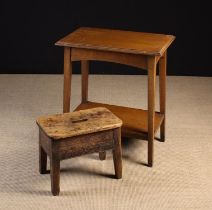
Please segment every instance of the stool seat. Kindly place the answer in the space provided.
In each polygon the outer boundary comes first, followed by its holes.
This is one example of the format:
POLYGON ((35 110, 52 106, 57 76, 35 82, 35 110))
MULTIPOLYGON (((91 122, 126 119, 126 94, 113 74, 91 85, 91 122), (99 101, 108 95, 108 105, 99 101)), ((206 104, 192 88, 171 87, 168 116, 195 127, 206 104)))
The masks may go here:
POLYGON ((121 127, 122 123, 122 121, 106 108, 102 107, 98 107, 96 108, 89 109, 85 110, 82 110, 75 112, 46 116, 38 118, 37 123, 42 129, 48 137, 49 137, 55 140, 62 139, 70 137, 102 131, 116 128, 121 127))

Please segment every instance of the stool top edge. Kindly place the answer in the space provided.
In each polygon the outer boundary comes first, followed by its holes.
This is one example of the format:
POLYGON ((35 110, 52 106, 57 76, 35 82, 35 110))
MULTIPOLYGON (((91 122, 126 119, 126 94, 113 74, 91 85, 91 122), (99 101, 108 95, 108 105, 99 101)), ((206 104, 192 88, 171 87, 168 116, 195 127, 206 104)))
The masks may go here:
POLYGON ((68 113, 58 114, 46 116, 42 116, 38 118, 36 122, 41 129, 45 132, 47 136, 55 140, 67 138, 75 136, 83 135, 118 128, 122 126, 122 121, 110 111, 106 108, 102 107, 93 108, 89 109, 76 111, 68 113))

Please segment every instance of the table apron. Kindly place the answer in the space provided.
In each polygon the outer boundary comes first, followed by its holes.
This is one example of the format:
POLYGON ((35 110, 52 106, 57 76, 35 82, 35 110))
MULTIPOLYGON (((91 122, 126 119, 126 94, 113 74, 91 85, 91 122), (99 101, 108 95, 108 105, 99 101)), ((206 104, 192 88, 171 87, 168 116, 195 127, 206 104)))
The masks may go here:
MULTIPOLYGON (((112 62, 127 65, 143 69, 148 70, 147 59, 148 56, 140 54, 125 53, 119 52, 97 50, 89 49, 75 48, 71 48, 71 61, 93 60, 97 61, 101 61, 112 62)), ((160 57, 158 55, 158 61, 160 57)))

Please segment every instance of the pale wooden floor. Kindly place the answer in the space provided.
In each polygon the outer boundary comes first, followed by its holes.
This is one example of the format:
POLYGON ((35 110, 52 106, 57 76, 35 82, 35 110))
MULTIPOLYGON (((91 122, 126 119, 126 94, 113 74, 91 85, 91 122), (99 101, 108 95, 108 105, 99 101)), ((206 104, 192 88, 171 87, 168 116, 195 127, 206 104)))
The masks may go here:
MULTIPOLYGON (((114 173, 111 153, 109 153, 106 161, 99 161, 97 154, 88 155, 68 160, 62 162, 61 171, 61 193, 59 197, 52 197, 50 191, 50 175, 38 175, 38 131, 35 121, 38 116, 48 114, 58 113, 62 111, 62 89, 63 85, 62 75, 0 75, 0 182, 0 209, 84 209, 88 210, 105 209, 115 210, 120 209, 159 209, 163 210, 178 209, 191 210, 195 209, 208 210, 212 208, 212 105, 212 78, 184 77, 168 77, 167 120, 167 140, 164 144, 155 140, 155 164, 153 168, 149 168, 143 165, 146 161, 146 142, 135 140, 123 141, 123 180, 116 180, 109 177, 114 173)), ((135 107, 146 107, 146 76, 97 76, 90 77, 90 99, 103 102, 135 107)), ((80 75, 73 75, 73 108, 80 102, 80 75)))

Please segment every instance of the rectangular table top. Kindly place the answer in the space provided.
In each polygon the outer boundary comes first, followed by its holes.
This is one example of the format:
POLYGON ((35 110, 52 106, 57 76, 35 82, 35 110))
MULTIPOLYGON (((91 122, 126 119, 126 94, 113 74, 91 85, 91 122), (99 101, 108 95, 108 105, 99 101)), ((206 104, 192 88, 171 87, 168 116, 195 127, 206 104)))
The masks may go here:
POLYGON ((82 110, 68 113, 45 116, 38 118, 37 123, 40 128, 46 133, 46 135, 55 140, 67 138, 71 137, 76 136, 108 130, 116 128, 121 127, 122 121, 106 108, 102 107, 93 108, 84 110, 82 110))
POLYGON ((105 29, 95 28, 82 27, 71 33, 60 40, 55 45, 63 46, 81 48, 109 51, 129 53, 137 54, 150 55, 157 55, 161 56, 166 50, 173 41, 174 41, 175 37, 171 35, 157 34, 152 33, 136 32, 116 30, 105 29))

